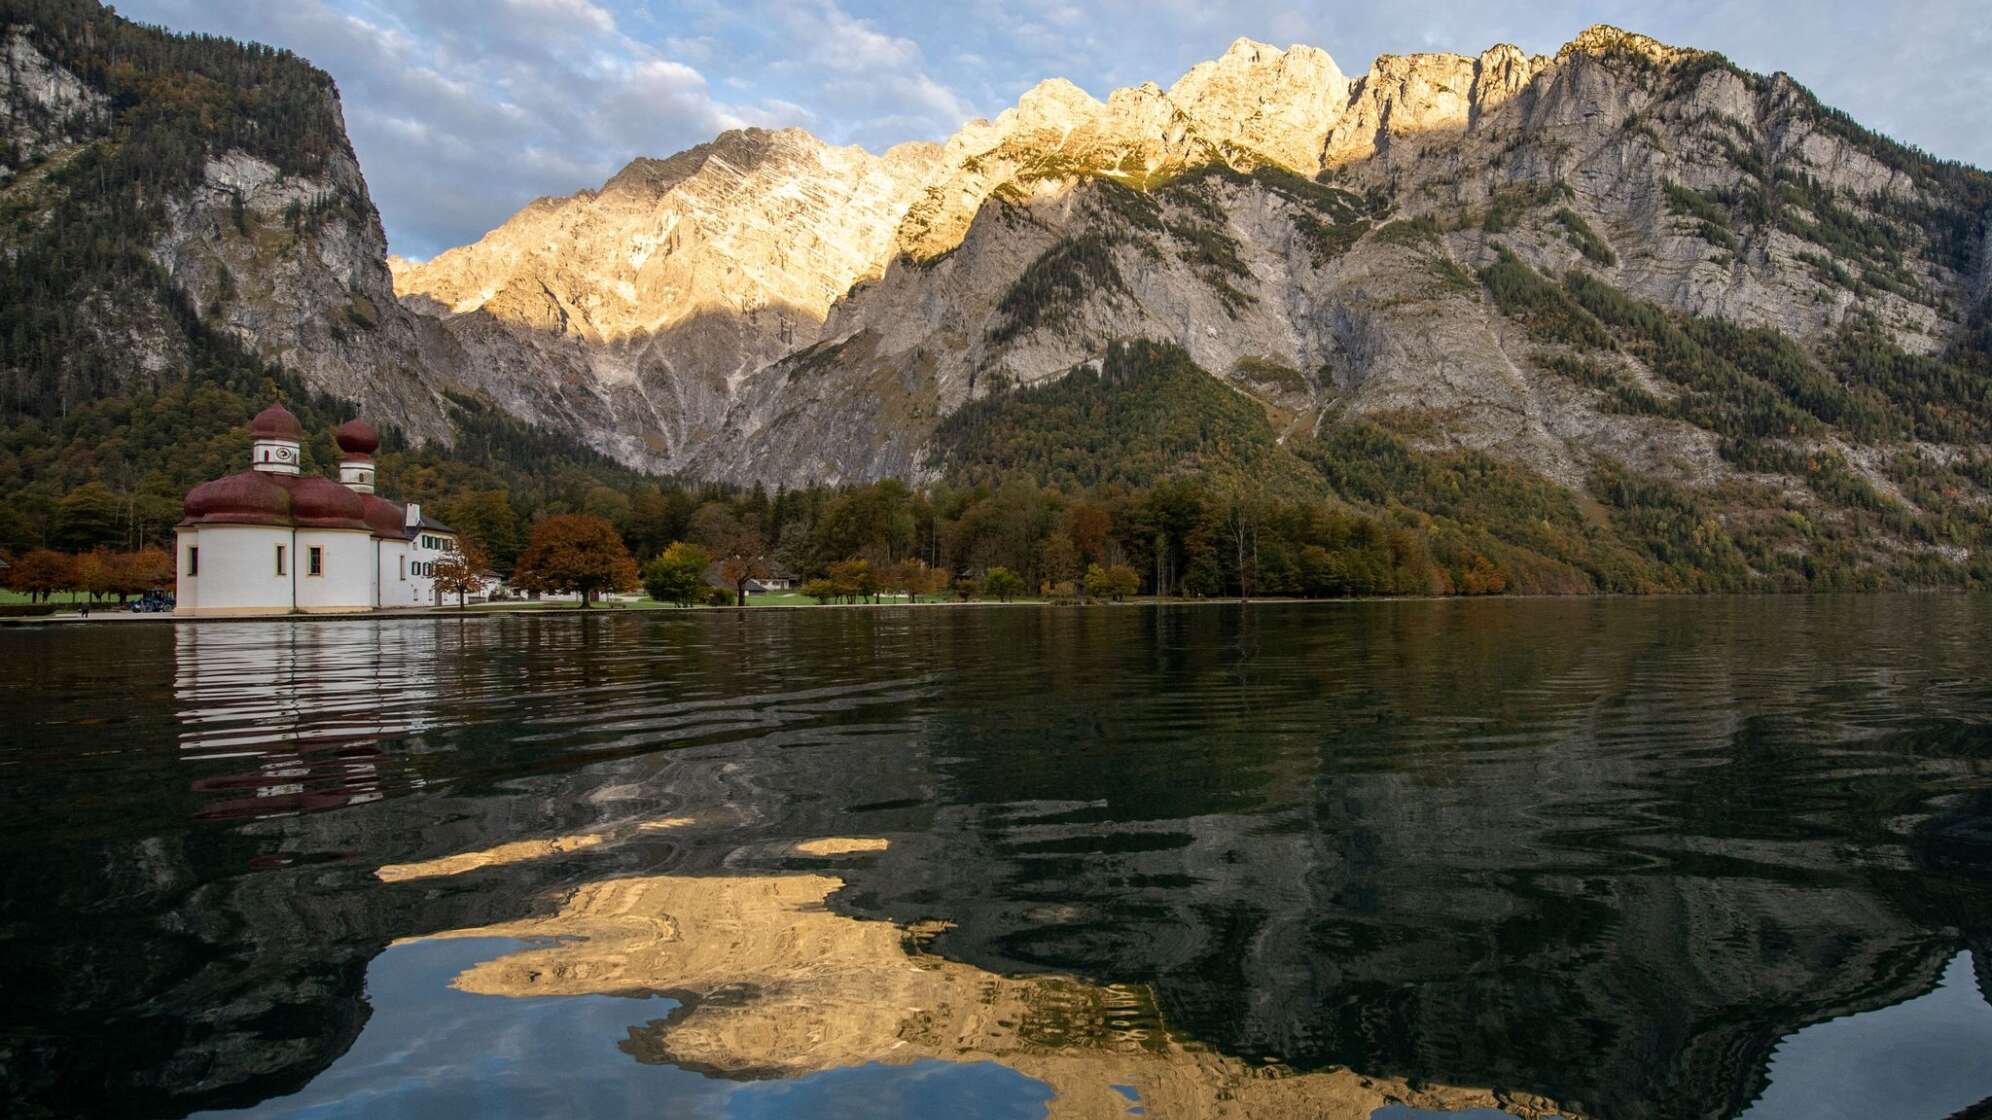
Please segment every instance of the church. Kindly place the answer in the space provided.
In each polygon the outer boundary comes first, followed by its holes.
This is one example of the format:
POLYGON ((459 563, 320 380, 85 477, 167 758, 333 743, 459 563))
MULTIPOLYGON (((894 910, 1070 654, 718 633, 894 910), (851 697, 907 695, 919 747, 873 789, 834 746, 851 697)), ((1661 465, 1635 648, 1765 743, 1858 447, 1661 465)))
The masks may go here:
POLYGON ((300 474, 302 427, 294 414, 276 404, 252 418, 251 469, 196 486, 185 497, 177 538, 177 614, 192 616, 256 615, 274 613, 344 613, 440 604, 441 596, 432 578, 435 563, 457 550, 456 533, 411 504, 403 506, 375 494, 375 454, 381 441, 374 428, 355 418, 334 430, 339 453, 339 480, 300 474))

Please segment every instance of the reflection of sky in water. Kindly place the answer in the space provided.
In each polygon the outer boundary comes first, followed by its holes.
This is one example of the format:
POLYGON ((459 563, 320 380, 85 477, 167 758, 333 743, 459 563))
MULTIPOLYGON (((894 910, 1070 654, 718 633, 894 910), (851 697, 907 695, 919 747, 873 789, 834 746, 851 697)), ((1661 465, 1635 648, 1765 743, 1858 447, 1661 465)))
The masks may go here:
POLYGON ((1780 1041, 1771 1061, 1768 1090, 1742 1115, 1743 1120, 1867 1120, 1878 1116, 1899 1120, 1940 1120, 1992 1097, 1992 1011, 1977 988, 1970 953, 1960 952, 1949 964, 1935 990, 1902 1004, 1813 1025, 1780 1041))
MULTIPOLYGON (((1992 1101, 1992 1010, 1977 988, 1970 952, 1954 956, 1933 991, 1900 1004, 1809 1026, 1780 1041, 1772 1059, 1767 1091, 1737 1120, 1944 1120, 1975 1104, 1992 1101)), ((1508 1113, 1482 1109, 1459 1112, 1438 1112, 1393 1105, 1377 1110, 1370 1120, 1511 1120, 1508 1113)))
POLYGON ((300 1093, 247 1109, 202 1116, 314 1118, 542 1117, 554 1115, 695 1117, 732 1119, 869 1117, 1032 1118, 1043 1116, 1051 1092, 1040 1083, 993 1063, 917 1062, 902 1066, 869 1065, 781 1081, 729 1082, 669 1066, 641 1064, 616 1047, 632 1027, 666 1017, 675 1001, 601 996, 522 998, 471 995, 448 986, 461 971, 519 947, 511 939, 477 938, 404 944, 384 951, 369 965, 367 991, 373 1014, 352 1048, 300 1093))

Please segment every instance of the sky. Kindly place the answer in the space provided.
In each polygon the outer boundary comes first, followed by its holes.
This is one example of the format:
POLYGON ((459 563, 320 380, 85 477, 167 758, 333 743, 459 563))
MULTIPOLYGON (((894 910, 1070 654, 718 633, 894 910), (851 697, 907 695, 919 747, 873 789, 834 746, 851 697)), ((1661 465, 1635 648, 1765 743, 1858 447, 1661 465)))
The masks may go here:
POLYGON ((1607 22, 1677 45, 1717 50, 1751 71, 1785 71, 1865 125, 1943 156, 1992 168, 1992 0, 1729 0, 1624 0, 1620 2, 1420 0, 1271 4, 1210 0, 1020 0, 962 5, 946 0, 120 0, 122 15, 175 30, 215 33, 287 47, 330 72, 340 86, 348 129, 395 252, 419 259, 478 238, 534 198, 597 187, 633 157, 670 155, 733 127, 799 125, 827 140, 880 150, 906 140, 943 140, 969 118, 996 115, 1040 79, 1064 76, 1102 99, 1114 88, 1153 81, 1165 87, 1196 62, 1219 56, 1236 37, 1322 47, 1353 77, 1378 54, 1441 50, 1472 54, 1501 41, 1548 54, 1592 23, 1607 22))

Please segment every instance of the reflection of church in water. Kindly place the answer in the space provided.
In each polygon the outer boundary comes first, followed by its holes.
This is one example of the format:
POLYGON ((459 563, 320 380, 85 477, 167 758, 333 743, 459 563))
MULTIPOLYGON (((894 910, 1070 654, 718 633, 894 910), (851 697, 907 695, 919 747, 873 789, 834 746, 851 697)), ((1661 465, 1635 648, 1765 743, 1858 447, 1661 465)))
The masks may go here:
POLYGON ((434 727, 434 681, 414 671, 436 657, 437 633, 432 625, 329 624, 288 627, 278 641, 262 626, 187 626, 175 628, 175 694, 180 706, 179 756, 186 762, 223 764, 194 781, 205 818, 258 818, 317 812, 381 800, 384 788, 420 785, 417 776, 398 772, 410 761, 400 742, 434 727))
POLYGON ((196 486, 184 499, 184 519, 177 525, 177 614, 204 616, 346 612, 440 604, 432 576, 438 560, 458 550, 454 530, 424 515, 418 504, 400 505, 375 494, 375 463, 380 437, 370 426, 356 418, 334 432, 340 452, 339 480, 300 474, 302 428, 295 415, 275 404, 251 420, 252 458, 250 469, 196 486))

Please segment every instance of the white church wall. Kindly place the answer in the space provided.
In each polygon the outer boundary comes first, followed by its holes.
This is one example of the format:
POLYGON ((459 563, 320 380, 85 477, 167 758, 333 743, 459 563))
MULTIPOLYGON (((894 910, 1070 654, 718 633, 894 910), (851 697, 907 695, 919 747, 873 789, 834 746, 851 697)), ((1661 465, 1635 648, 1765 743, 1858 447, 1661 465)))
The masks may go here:
POLYGON ((176 571, 175 614, 193 614, 198 612, 198 580, 190 571, 189 549, 198 546, 198 529, 175 529, 175 563, 176 571))
POLYGON ((291 610, 291 570, 300 559, 292 553, 292 531, 286 527, 243 525, 208 525, 178 532, 179 566, 176 613, 208 615, 249 614, 291 610), (283 573, 278 572, 277 548, 285 549, 283 573), (197 575, 188 549, 199 548, 197 575))
POLYGON ((379 604, 384 607, 406 607, 423 605, 422 589, 410 571, 408 542, 399 540, 380 539, 376 542, 379 562, 379 604))
POLYGON ((297 609, 309 612, 371 609, 374 605, 375 560, 371 534, 362 530, 334 529, 298 529, 296 535, 297 609), (322 549, 319 575, 312 575, 310 560, 312 548, 322 549))

